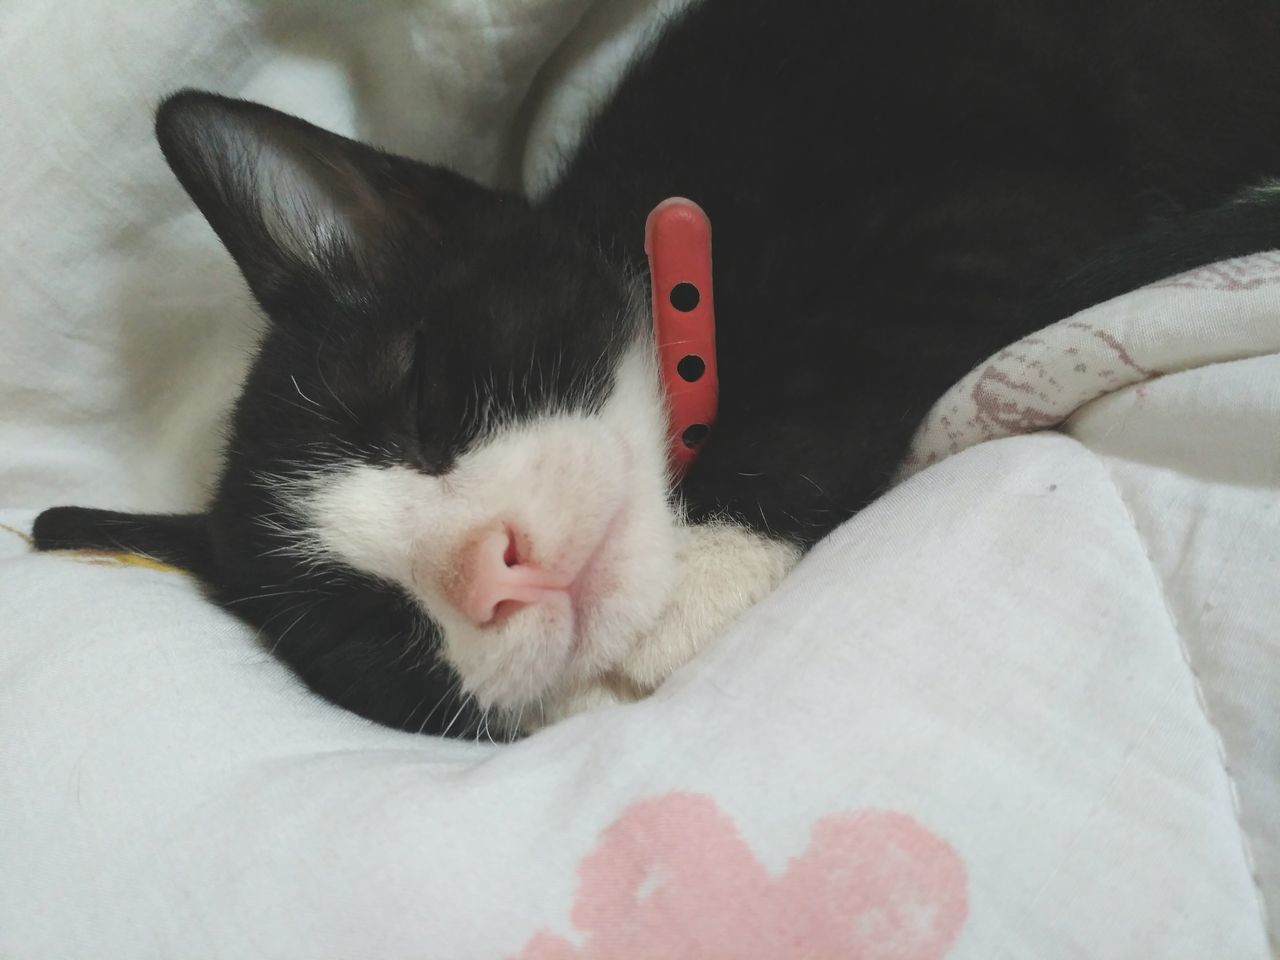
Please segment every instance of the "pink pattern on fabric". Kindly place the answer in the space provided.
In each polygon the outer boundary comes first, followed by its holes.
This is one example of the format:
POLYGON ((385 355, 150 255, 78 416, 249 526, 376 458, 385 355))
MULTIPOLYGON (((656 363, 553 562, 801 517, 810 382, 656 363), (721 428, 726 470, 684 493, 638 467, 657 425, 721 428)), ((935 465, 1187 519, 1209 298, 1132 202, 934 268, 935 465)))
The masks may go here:
MULTIPOLYGON (((1206 335, 1193 340, 1186 335, 1200 323, 1204 299, 1152 298, 1152 290, 1183 289, 1217 300, 1222 293, 1234 294, 1239 301, 1249 292, 1280 285, 1280 251, 1270 251, 1212 264, 1159 282, 1056 323, 997 352, 954 385, 927 414, 896 477, 899 481, 949 456, 987 440, 1033 432, 1060 425, 1084 405, 1101 396, 1158 377, 1163 372, 1140 363, 1133 354, 1149 351, 1154 325, 1172 326, 1187 343, 1187 352, 1178 367, 1216 361, 1206 335)), ((1259 302, 1246 310, 1270 310, 1259 302)))
POLYGON ((790 861, 781 876, 771 877, 740 836, 733 821, 707 795, 672 793, 634 804, 603 833, 598 847, 579 864, 580 886, 571 916, 580 944, 546 930, 534 935, 517 960, 779 960, 826 957, 860 960, 939 960, 951 948, 968 914, 967 885, 962 861, 949 845, 902 812, 865 810, 826 817, 814 826, 808 850, 790 861))

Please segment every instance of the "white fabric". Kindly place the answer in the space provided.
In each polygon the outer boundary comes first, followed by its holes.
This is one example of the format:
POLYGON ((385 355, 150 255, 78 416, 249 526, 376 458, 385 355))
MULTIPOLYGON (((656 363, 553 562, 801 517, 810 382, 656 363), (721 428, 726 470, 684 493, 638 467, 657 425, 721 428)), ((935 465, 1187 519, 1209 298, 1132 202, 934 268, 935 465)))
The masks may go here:
MULTIPOLYGON (((1280 946, 1280 375, 1280 261, 1262 257, 1216 267, 1113 302, 995 358, 939 404, 917 443, 917 473, 819 547, 778 592, 647 702, 579 717, 508 749, 438 741, 377 728, 311 697, 231 618, 206 604, 186 577, 84 557, 33 556, 21 538, 32 510, 9 510, 0 540, 0 957, 523 957, 1266 958, 1280 946), (1118 344, 1142 375, 1087 380, 1112 344, 1118 344), (1068 418, 1066 433, 972 443, 1068 418)), ((153 509, 197 504, 216 460, 218 430, 257 324, 230 264, 169 175, 149 137, 149 109, 165 90, 191 84, 249 96, 494 182, 540 183, 655 14, 644 5, 561 0, 435 0, 345 6, 303 2, 98 4, 13 0, 0 16, 3 69, 0 212, 6 338, 0 367, 0 505, 33 509, 57 502, 153 509)))

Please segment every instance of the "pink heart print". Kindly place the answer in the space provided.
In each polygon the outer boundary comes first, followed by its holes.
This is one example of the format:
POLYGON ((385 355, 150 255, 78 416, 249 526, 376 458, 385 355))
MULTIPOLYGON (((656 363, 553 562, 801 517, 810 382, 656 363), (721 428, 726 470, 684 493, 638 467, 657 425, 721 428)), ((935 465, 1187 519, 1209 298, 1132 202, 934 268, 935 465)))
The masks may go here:
POLYGON ((820 958, 848 960, 941 960, 956 940, 968 912, 966 873, 959 857, 947 843, 901 812, 869 809, 829 816, 815 824, 807 850, 791 859, 780 876, 772 877, 739 835, 733 820, 707 795, 678 792, 635 803, 603 833, 598 846, 579 863, 580 885, 570 919, 578 934, 570 939, 543 929, 530 940, 516 960, 782 960, 820 958))

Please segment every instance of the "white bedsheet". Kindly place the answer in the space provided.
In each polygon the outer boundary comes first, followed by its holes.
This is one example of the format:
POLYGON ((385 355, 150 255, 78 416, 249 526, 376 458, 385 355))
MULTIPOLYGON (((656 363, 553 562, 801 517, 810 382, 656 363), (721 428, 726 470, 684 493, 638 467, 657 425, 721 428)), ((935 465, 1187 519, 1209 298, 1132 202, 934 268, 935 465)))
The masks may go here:
POLYGON ((0 371, 0 577, 0 957, 486 957, 1264 958, 1280 947, 1280 255, 1261 255, 1167 282, 1073 318, 991 360, 940 402, 917 441, 908 480, 817 548, 785 586, 647 702, 577 718, 508 749, 436 741, 377 728, 311 697, 232 619, 203 602, 184 576, 28 551, 20 535, 35 509, 58 502, 154 510, 198 504, 217 456, 218 429, 259 323, 228 260, 167 171, 149 135, 151 107, 165 91, 188 84, 251 97, 493 182, 538 187, 655 12, 647 4, 564 0, 437 0, 336 7, 318 2, 100 4, 13 0, 1 12, 0 270, 5 332, 0 371), (1064 434, 1005 437, 1065 421, 1064 434))

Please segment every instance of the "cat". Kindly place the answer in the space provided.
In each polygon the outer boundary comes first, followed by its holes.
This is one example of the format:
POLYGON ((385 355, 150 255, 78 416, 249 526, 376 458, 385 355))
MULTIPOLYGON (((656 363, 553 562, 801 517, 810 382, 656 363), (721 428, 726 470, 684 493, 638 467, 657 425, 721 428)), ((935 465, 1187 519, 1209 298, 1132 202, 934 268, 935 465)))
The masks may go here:
POLYGON ((705 0, 672 19, 639 54, 545 192, 532 198, 486 188, 453 172, 351 141, 261 105, 190 90, 171 95, 158 109, 155 132, 166 161, 236 262, 270 324, 235 408, 217 494, 200 515, 132 515, 67 506, 44 511, 33 526, 38 549, 93 547, 136 551, 191 570, 212 600, 259 630, 265 645, 319 695, 381 724, 431 735, 511 737, 595 704, 641 698, 777 584, 804 551, 886 489, 920 420, 946 388, 998 348, 1086 306, 1185 268, 1279 244, 1280 193, 1266 185, 1280 170, 1280 11, 1274 0, 1143 0, 1023 1, 705 0), (647 212, 673 194, 696 199, 713 223, 721 414, 685 477, 672 477, 648 311, 643 233, 647 212))

